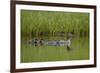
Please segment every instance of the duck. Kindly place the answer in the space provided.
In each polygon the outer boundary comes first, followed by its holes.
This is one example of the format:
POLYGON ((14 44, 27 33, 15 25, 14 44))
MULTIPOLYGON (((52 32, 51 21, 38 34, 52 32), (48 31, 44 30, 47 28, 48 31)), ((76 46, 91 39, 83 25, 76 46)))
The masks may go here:
POLYGON ((31 39, 30 41, 29 39, 29 44, 31 44, 37 46, 39 43, 38 39, 31 39))

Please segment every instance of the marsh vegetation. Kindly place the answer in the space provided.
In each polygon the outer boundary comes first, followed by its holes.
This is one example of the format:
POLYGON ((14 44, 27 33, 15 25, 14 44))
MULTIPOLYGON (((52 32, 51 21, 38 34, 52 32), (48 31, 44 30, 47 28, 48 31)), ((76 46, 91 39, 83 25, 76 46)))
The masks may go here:
POLYGON ((27 10, 21 10, 21 62, 38 62, 53 61, 57 61, 74 60, 82 60, 89 59, 89 13, 70 12, 67 12, 45 11, 27 10), (42 39, 46 41, 52 41, 67 40, 69 36, 67 35, 70 33, 72 34, 71 39, 71 51, 66 50, 66 46, 48 46, 50 45, 35 46, 31 44, 27 43, 30 41, 28 40, 37 39, 42 39))

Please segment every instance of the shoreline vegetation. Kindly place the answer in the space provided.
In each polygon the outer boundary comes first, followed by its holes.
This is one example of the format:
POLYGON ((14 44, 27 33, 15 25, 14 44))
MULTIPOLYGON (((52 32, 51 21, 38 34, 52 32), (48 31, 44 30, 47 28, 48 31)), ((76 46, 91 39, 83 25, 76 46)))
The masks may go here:
POLYGON ((25 10, 21 10, 21 36, 23 37, 27 36, 26 37, 30 36, 28 37, 32 36, 31 37, 48 36, 66 36, 68 32, 69 33, 70 32, 71 33, 75 35, 73 36, 89 36, 89 13, 83 13, 67 12, 61 12, 45 11, 39 11, 25 10))

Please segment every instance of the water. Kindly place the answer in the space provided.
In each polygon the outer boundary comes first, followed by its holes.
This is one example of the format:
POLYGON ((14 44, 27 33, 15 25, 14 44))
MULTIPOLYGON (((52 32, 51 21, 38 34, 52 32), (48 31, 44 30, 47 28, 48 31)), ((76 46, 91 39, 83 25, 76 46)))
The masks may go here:
MULTIPOLYGON (((76 37, 75 39, 75 37, 71 39, 71 46, 70 44, 71 49, 69 51, 67 46, 61 46, 45 45, 40 45, 36 46, 28 43, 28 41, 31 39, 29 38, 23 38, 21 42, 21 62, 43 62, 50 61, 48 62, 53 61, 62 61, 77 60, 85 60, 89 59, 89 38, 87 37, 76 37)), ((66 37, 42 37, 41 38, 46 40, 44 41, 56 41, 63 40, 67 40, 66 37)), ((40 38, 41 37, 37 38, 40 39, 40 38)))

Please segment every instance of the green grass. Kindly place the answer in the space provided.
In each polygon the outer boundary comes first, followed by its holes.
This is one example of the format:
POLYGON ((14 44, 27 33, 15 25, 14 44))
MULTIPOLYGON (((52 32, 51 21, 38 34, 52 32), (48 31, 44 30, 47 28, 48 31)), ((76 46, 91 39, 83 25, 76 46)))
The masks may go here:
POLYGON ((48 11, 37 11, 33 10, 35 11, 31 10, 21 10, 21 28, 22 36, 26 36, 24 35, 28 36, 30 34, 34 36, 36 36, 41 32, 46 32, 50 34, 51 35, 56 34, 54 33, 66 32, 64 33, 68 32, 72 32, 72 31, 76 34, 80 34, 80 31, 85 32, 88 34, 89 34, 89 13, 85 13, 73 12, 64 12, 48 11))

